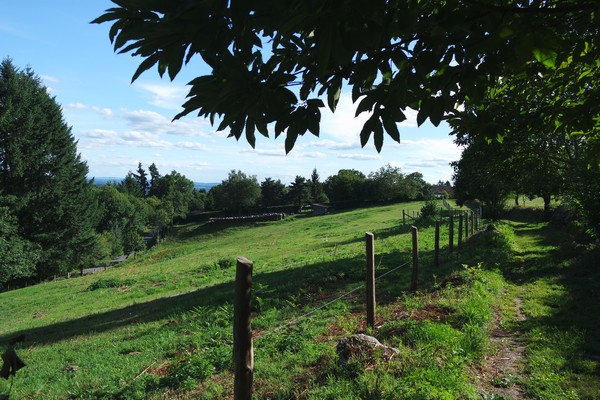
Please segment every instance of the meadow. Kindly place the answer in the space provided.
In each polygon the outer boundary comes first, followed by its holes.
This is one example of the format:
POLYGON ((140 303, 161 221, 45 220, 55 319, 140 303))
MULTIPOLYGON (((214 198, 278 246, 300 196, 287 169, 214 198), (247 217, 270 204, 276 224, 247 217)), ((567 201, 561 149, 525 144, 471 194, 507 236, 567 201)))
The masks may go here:
MULTIPOLYGON (((118 267, 89 276, 59 280, 0 294, 0 343, 4 348, 10 339, 24 334, 24 340, 14 345, 18 355, 28 364, 13 379, 0 383, 0 393, 10 393, 10 399, 89 399, 230 398, 233 390, 232 353, 233 285, 236 255, 254 261, 253 318, 255 357, 254 393, 256 398, 287 399, 504 398, 495 392, 500 384, 517 386, 531 398, 594 398, 600 390, 596 355, 600 354, 598 304, 598 270, 593 267, 594 249, 577 247, 563 230, 545 222, 517 220, 497 223, 495 231, 477 233, 451 254, 443 247, 440 267, 433 267, 433 220, 414 221, 419 228, 421 270, 418 293, 409 293, 411 242, 408 225, 402 225, 402 210, 419 211, 422 203, 407 203, 336 212, 318 217, 300 214, 282 221, 225 227, 197 223, 177 226, 165 242, 118 267), (499 351, 489 339, 492 330, 499 325, 528 346, 514 379, 499 379, 483 385, 474 378, 476 369, 486 368, 486 359, 499 351), (388 359, 380 354, 367 354, 341 366, 334 348, 342 337, 364 332, 399 350, 396 356, 388 359), (377 317, 375 330, 366 326, 364 313, 365 232, 375 233, 376 276, 389 273, 377 281, 377 317), (527 319, 516 318, 520 309, 527 319)), ((447 229, 442 228, 441 243, 448 244, 447 229)))

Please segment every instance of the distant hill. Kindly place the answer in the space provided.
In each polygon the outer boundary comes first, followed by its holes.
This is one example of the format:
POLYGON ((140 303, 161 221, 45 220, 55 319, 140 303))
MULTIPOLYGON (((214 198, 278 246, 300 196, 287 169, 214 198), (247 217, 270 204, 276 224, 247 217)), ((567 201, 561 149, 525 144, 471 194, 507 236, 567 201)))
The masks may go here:
MULTIPOLYGON (((102 186, 108 183, 113 182, 121 182, 124 178, 112 177, 93 177, 95 186, 102 186)), ((198 190, 204 190, 208 191, 214 186, 218 185, 220 183, 214 183, 194 182, 194 188, 198 190)))
POLYGON ((210 183, 194 182, 194 185, 195 189, 199 190, 203 189, 207 191, 207 192, 213 187, 220 184, 221 183, 210 183))
POLYGON ((106 183, 115 182, 120 182, 124 179, 123 178, 113 177, 93 177, 88 179, 93 179, 96 186, 102 186, 108 184, 106 183))

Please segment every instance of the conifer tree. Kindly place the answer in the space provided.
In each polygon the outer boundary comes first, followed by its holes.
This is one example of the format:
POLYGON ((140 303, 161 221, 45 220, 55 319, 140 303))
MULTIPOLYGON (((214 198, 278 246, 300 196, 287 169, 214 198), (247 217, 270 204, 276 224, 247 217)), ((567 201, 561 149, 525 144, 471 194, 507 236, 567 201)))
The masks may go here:
POLYGON ((16 199, 11 210, 18 220, 18 232, 20 236, 40 247, 43 254, 36 266, 38 278, 42 278, 67 272, 87 264, 91 258, 96 241, 96 204, 90 183, 87 179, 88 168, 77 153, 76 143, 70 129, 64 121, 60 107, 31 69, 18 70, 8 58, 0 63, 0 195, 12 196, 16 199))

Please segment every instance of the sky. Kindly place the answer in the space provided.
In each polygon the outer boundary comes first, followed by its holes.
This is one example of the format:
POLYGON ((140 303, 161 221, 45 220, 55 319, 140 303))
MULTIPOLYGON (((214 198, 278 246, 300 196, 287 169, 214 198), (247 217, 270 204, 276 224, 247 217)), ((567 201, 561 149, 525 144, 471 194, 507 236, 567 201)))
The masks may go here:
POLYGON ((269 177, 289 184, 298 175, 309 177, 315 167, 323 180, 343 169, 355 169, 367 174, 387 164, 400 168, 403 173, 421 172, 428 183, 451 180, 452 170, 449 163, 460 158, 460 149, 455 146, 448 126, 442 122, 438 128, 427 122, 418 128, 416 122, 416 113, 407 110, 408 119, 399 125, 401 142, 397 143, 387 136, 380 154, 371 143, 361 148, 358 135, 367 116, 354 117, 356 107, 352 103, 349 89, 343 92, 335 114, 323 108, 320 138, 308 133, 298 139, 293 150, 285 155, 283 135, 277 139, 258 136, 255 150, 243 139, 227 138, 227 132, 217 132, 209 121, 192 115, 171 123, 174 116, 180 111, 188 90, 186 83, 207 71, 200 59, 192 60, 172 83, 166 75, 162 80, 155 68, 147 71, 132 84, 130 80, 142 59, 114 52, 108 36, 110 23, 98 25, 89 23, 115 4, 108 0, 4 0, 0 14, 0 59, 10 58, 15 66, 21 69, 29 67, 40 77, 50 93, 62 107, 64 118, 78 144, 78 151, 87 163, 90 177, 124 177, 128 171, 135 171, 139 161, 146 167, 155 162, 160 173, 165 174, 175 170, 196 182, 222 182, 233 169, 256 176, 259 182, 269 177))

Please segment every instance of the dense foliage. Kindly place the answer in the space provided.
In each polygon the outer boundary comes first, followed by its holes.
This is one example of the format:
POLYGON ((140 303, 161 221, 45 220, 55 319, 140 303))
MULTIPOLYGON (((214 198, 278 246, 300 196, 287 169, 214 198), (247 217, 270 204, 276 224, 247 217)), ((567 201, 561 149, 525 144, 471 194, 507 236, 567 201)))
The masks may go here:
POLYGON ((218 130, 230 129, 230 135, 239 139, 244 131, 249 143, 254 147, 256 131, 268 137, 267 124, 275 123, 275 137, 285 132, 287 151, 291 150, 298 136, 309 131, 318 137, 323 95, 330 109, 334 111, 342 91, 349 86, 354 102, 359 102, 357 113, 367 112, 370 116, 360 134, 363 145, 372 137, 378 150, 383 146, 385 130, 393 140, 400 141, 397 123, 406 119, 406 109, 418 110, 419 125, 428 119, 435 125, 462 105, 481 101, 488 86, 500 77, 519 74, 533 63, 544 71, 548 90, 544 93, 552 101, 546 117, 558 119, 573 131, 587 132, 590 126, 598 126, 598 97, 585 87, 595 87, 598 64, 600 3, 595 0, 455 0, 442 1, 401 0, 372 2, 364 0, 330 1, 296 0, 292 1, 262 0, 253 2, 133 0, 112 0, 117 5, 93 22, 113 22, 109 36, 116 51, 140 56, 142 60, 133 79, 156 64, 161 77, 166 72, 172 80, 187 62, 199 55, 211 72, 190 82, 189 98, 178 117, 194 112, 211 119, 222 117, 218 130), (583 96, 563 112, 565 100, 551 94, 566 84, 584 90, 583 96), (593 113, 581 113, 590 107, 593 113))
POLYGON ((582 131, 574 131, 573 124, 563 118, 574 118, 579 112, 582 122, 591 116, 600 122, 599 113, 588 100, 598 90, 591 77, 598 74, 600 66, 582 73, 579 77, 572 77, 572 82, 565 77, 560 81, 562 86, 550 90, 547 84, 557 78, 545 75, 538 66, 533 65, 518 77, 506 77, 489 87, 481 104, 471 104, 450 120, 458 144, 466 147, 460 161, 454 164, 457 199, 461 201, 475 198, 483 201, 495 212, 510 193, 520 193, 535 197, 542 197, 548 212, 552 197, 560 197, 568 202, 593 232, 600 235, 600 218, 598 214, 597 189, 600 184, 600 173, 595 162, 597 126, 589 125, 582 131), (555 102, 561 101, 561 116, 556 117, 555 102))
POLYGON ((100 218, 97 230, 101 235, 100 245, 96 258, 102 260, 119 255, 144 250, 149 243, 145 243, 143 236, 151 237, 153 241, 159 240, 161 234, 177 220, 185 219, 191 210, 203 210, 206 197, 206 193, 195 190, 193 182, 175 170, 162 177, 154 163, 149 166, 150 178, 140 161, 135 173, 130 171, 121 182, 114 182, 95 189, 99 204, 100 218))
POLYGON ((93 256, 96 243, 95 227, 97 222, 96 204, 91 185, 87 180, 88 168, 77 153, 76 144, 69 128, 63 120, 61 108, 49 94, 37 76, 30 69, 19 70, 7 59, 0 64, 0 197, 7 208, 2 214, 2 221, 8 229, 3 232, 15 246, 9 246, 14 267, 21 271, 10 273, 15 278, 31 275, 31 263, 35 263, 35 275, 39 278, 65 273, 70 270, 89 263, 93 256))

